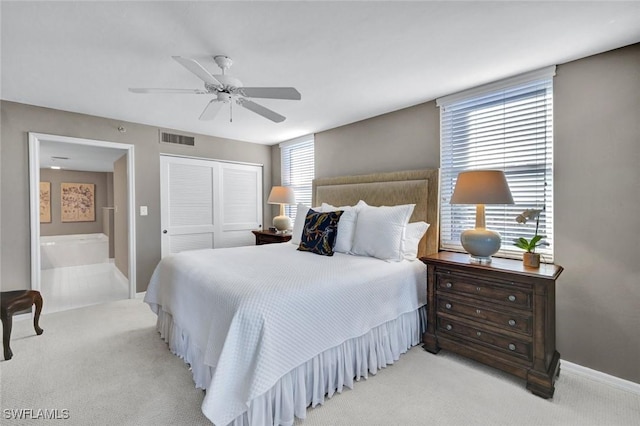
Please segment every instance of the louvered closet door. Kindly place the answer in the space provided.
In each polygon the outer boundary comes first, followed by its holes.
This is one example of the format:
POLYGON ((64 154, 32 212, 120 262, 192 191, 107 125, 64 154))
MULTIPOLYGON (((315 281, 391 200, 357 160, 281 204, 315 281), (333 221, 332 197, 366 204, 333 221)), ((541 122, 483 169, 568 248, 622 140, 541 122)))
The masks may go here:
POLYGON ((218 176, 220 201, 219 220, 220 228, 215 241, 216 247, 229 247, 255 244, 255 238, 251 231, 260 228, 262 223, 262 167, 258 166, 229 163, 220 163, 218 176))
POLYGON ((187 250, 241 246, 255 244, 255 236, 249 231, 262 228, 262 166, 248 165, 206 160, 167 156, 161 156, 161 202, 162 256, 187 250))
POLYGON ((214 194, 216 171, 216 164, 210 161, 175 157, 161 156, 161 199, 162 257, 187 250, 210 248, 214 247, 215 226, 214 221, 214 194))

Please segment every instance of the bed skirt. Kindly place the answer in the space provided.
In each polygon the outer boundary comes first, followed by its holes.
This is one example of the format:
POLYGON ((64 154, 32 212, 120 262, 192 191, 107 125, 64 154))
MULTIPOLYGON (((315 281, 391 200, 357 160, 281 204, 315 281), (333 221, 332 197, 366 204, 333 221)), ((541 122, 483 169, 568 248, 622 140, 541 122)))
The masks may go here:
MULTIPOLYGON (((426 330, 426 305, 417 310, 404 314, 397 318, 372 329, 364 335, 350 339, 339 345, 323 352, 286 374, 267 392, 249 402, 247 411, 229 424, 235 426, 293 425, 295 416, 301 419, 306 418, 306 409, 322 404, 336 392, 341 393, 344 387, 353 388, 353 383, 361 378, 367 378, 369 373, 375 375, 379 369, 394 363, 404 352, 421 342, 422 331, 426 330)), ((168 343, 170 351, 190 365, 196 387, 206 389, 213 376, 213 368, 203 363, 205 350, 191 341, 187 333, 174 323, 171 315, 163 311, 160 306, 155 305, 151 307, 157 315, 157 328, 162 338, 168 343)), ((203 409, 205 416, 210 417, 203 409)))

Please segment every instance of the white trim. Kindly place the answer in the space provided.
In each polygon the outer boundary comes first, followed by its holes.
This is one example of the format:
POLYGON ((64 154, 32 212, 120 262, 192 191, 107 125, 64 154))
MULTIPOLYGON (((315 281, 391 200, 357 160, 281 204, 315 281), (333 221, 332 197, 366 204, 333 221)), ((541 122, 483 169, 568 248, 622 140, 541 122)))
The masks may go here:
POLYGON ((314 133, 310 134, 299 137, 286 141, 280 143, 279 146, 281 148, 291 146, 296 144, 310 142, 308 141, 314 142, 315 137, 314 133))
POLYGON ((436 99, 436 106, 441 107, 446 106, 454 102, 488 92, 502 89, 510 86, 522 84, 532 81, 553 77, 556 73, 556 65, 547 67, 515 76, 462 91, 436 99))
POLYGON ((614 387, 623 390, 640 395, 640 384, 617 377, 570 362, 565 360, 561 360, 561 371, 569 372, 592 380, 596 382, 614 387))
POLYGON ((128 279, 129 283, 129 298, 134 299, 137 288, 136 277, 137 272, 136 249, 137 234, 136 233, 136 215, 137 207, 135 201, 135 169, 134 146, 129 144, 127 159, 128 197, 128 223, 129 239, 128 243, 129 251, 128 279))
POLYGON ((41 274, 40 269, 41 265, 40 246, 39 198, 40 164, 40 141, 52 141, 98 147, 127 150, 127 184, 129 209, 128 213, 129 235, 129 266, 128 270, 129 280, 129 297, 134 299, 136 290, 136 225, 135 184, 135 168, 134 145, 113 142, 29 132, 29 141, 30 213, 31 245, 30 249, 31 255, 31 289, 40 291, 41 287, 41 274))
POLYGON ((243 162, 228 160, 223 160, 205 157, 191 156, 180 155, 178 154, 160 153, 160 156, 174 157, 179 158, 191 159, 209 161, 214 161, 222 163, 226 163, 244 165, 264 167, 264 164, 260 163, 243 162))
POLYGON ((146 291, 142 291, 144 292, 140 292, 136 293, 135 298, 138 299, 144 299, 145 295, 146 295, 146 291))
POLYGON ((31 261, 31 289, 39 291, 41 288, 41 264, 40 241, 40 219, 39 215, 40 207, 39 191, 40 173, 40 139, 44 139, 44 135, 33 133, 29 133, 29 173, 30 181, 29 185, 30 191, 30 223, 31 239, 30 243, 31 261))

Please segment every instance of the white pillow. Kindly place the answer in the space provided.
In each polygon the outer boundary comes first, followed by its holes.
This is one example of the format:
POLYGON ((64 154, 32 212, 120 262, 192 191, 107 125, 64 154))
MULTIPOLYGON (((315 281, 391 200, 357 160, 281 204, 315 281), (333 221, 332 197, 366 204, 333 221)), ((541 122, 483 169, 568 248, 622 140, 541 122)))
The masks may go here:
POLYGON ((418 252, 418 248, 420 241, 428 229, 430 225, 424 221, 407 223, 403 240, 402 250, 404 258, 412 261, 417 259, 418 252))
POLYGON ((326 203, 322 203, 322 212, 329 212, 341 210, 343 213, 339 220, 337 230, 337 235, 334 248, 333 249, 334 252, 351 253, 357 218, 357 210, 352 206, 348 206, 336 207, 326 203))
MULTIPOLYGON (((301 241, 301 237, 304 226, 306 216, 310 208, 304 204, 298 202, 297 207, 296 216, 292 232, 292 237, 290 241, 292 244, 299 245, 301 241)), ((316 210, 314 207, 314 210, 318 211, 320 210, 316 210)))
POLYGON ((389 261, 403 261, 402 245, 406 226, 416 204, 374 207, 360 204, 359 208, 352 250, 353 254, 374 257, 389 261))

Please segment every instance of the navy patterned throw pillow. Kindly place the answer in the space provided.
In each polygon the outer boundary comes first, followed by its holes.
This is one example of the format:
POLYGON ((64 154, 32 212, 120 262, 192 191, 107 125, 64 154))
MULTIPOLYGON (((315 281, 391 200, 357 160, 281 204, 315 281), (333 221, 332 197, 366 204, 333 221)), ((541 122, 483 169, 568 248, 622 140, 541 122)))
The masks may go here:
POLYGON ((300 244, 298 250, 303 251, 307 251, 318 254, 328 256, 333 256, 333 248, 336 240, 338 223, 343 211, 323 212, 319 212, 309 209, 305 219, 304 227, 302 232, 300 244))

